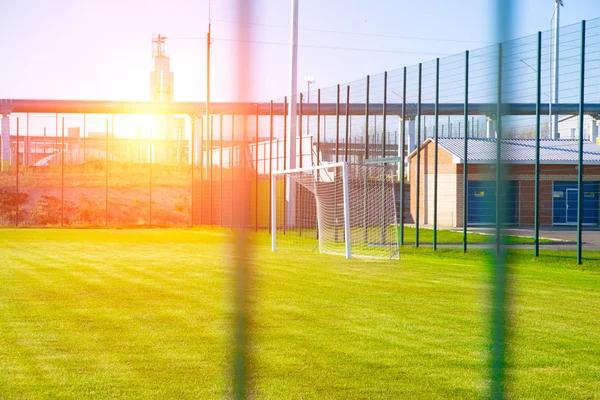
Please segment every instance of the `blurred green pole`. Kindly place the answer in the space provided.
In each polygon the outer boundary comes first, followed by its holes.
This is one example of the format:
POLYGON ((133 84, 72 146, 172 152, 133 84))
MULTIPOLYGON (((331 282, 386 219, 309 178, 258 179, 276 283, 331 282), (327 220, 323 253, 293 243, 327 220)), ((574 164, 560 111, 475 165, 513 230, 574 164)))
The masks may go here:
POLYGON ((406 77, 407 73, 407 67, 403 67, 403 86, 402 109, 400 149, 400 155, 401 159, 400 164, 399 178, 400 182, 400 191, 399 195, 400 207, 399 214, 400 212, 399 221, 400 228, 399 237, 399 245, 404 246, 404 186, 405 164, 404 155, 405 151, 406 127, 406 85, 407 81, 406 77))
POLYGON ((469 82, 469 51, 465 51, 465 72, 464 105, 464 151, 463 174, 463 253, 467 253, 467 234, 468 212, 468 114, 469 110, 468 106, 469 82))
MULTIPOLYGON (((497 93, 497 107, 496 111, 497 123, 497 130, 496 149, 497 153, 496 166, 496 205, 495 256, 493 260, 492 297, 492 316, 490 371, 490 388, 489 395, 491 399, 502 399, 507 398, 505 376, 507 336, 508 327, 507 320, 509 287, 508 286, 509 265, 507 259, 501 228, 505 211, 505 202, 500 200, 504 190, 504 166, 502 160, 502 148, 503 128, 502 119, 505 110, 502 101, 503 79, 503 54, 502 43, 511 39, 515 7, 515 0, 496 0, 495 4, 496 26, 496 37, 499 44, 498 49, 497 93)), ((507 87, 511 84, 509 76, 507 87)))
POLYGON ((585 45, 586 23, 584 19, 581 23, 581 36, 580 59, 580 84, 579 93, 580 97, 579 108, 579 130, 578 153, 578 203, 577 222, 577 264, 582 265, 582 231, 584 186, 583 185, 583 163, 584 113, 584 104, 585 100, 584 96, 585 72, 585 45))
POLYGON ((503 166, 501 160, 501 144, 503 135, 502 120, 503 111, 502 98, 502 44, 499 44, 498 57, 497 96, 497 108, 496 169, 496 197, 495 212, 496 216, 495 237, 495 257, 493 267, 493 293, 491 347, 491 390, 490 394, 492 399, 503 399, 505 395, 505 357, 507 290, 507 271, 506 258, 501 228, 504 214, 503 203, 501 196, 503 192, 503 166))
POLYGON ((540 144, 541 122, 541 72, 542 64, 541 57, 542 33, 538 31, 537 44, 537 60, 536 107, 536 133, 535 156, 535 172, 534 205, 534 256, 539 257, 539 205, 540 167, 540 144))
POLYGON ((434 155, 434 178, 433 213, 433 251, 437 250, 437 218, 438 186, 438 153, 439 147, 438 143, 439 135, 439 131, 438 127, 439 123, 439 75, 440 59, 436 58, 436 79, 434 119, 434 138, 435 142, 434 155))
POLYGON ((418 100, 417 104, 416 127, 416 141, 415 145, 416 155, 416 179, 414 183, 416 186, 416 207, 415 230, 415 247, 419 247, 419 229, 420 207, 420 152, 421 130, 421 109, 422 75, 422 63, 419 63, 418 68, 418 100))

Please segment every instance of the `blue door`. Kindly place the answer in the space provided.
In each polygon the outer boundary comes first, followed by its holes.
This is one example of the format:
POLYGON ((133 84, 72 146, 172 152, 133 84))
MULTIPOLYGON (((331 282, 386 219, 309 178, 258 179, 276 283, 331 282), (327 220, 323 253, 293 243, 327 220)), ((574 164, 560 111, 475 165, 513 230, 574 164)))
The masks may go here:
POLYGON ((568 188, 566 191, 566 223, 577 223, 578 205, 578 189, 568 188))
MULTIPOLYGON (((577 182, 562 182, 556 181, 553 185, 553 224, 577 224, 577 219, 579 194, 577 182)), ((583 187, 583 204, 582 223, 588 225, 597 225, 599 221, 599 187, 598 182, 584 182, 583 187)))
MULTIPOLYGON (((496 212, 495 208, 496 200, 496 185, 495 181, 468 181, 467 192, 468 190, 467 219, 468 224, 495 224, 496 218, 496 212)), ((504 201, 506 205, 506 216, 505 223, 514 224, 518 223, 518 181, 508 181, 506 184, 506 192, 504 201)))

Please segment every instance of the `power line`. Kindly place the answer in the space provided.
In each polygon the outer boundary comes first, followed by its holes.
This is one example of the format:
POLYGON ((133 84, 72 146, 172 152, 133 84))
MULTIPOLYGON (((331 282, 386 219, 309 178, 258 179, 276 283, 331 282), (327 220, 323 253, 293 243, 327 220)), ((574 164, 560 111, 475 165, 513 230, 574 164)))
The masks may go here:
MULTIPOLYGON (((373 33, 344 31, 313 28, 300 28, 300 30, 324 33, 328 33, 363 36, 388 38, 412 40, 432 41, 441 42, 470 43, 491 44, 491 42, 468 40, 450 39, 429 37, 407 36, 390 35, 373 33)), ((289 27, 280 25, 272 25, 268 24, 237 21, 214 19, 214 21, 233 24, 240 24, 285 29, 289 29, 289 27)))
MULTIPOLYGON (((325 49, 349 51, 359 51, 366 52, 387 53, 408 54, 427 55, 431 55, 438 56, 449 55, 452 53, 436 52, 427 52, 404 50, 392 50, 382 49, 362 48, 346 47, 336 46, 299 44, 298 47, 308 48, 325 49)), ((289 46, 289 43, 264 41, 223 38, 212 38, 216 41, 235 42, 259 44, 285 46, 289 46)), ((171 37, 170 40, 206 40, 206 38, 192 37, 171 37)))

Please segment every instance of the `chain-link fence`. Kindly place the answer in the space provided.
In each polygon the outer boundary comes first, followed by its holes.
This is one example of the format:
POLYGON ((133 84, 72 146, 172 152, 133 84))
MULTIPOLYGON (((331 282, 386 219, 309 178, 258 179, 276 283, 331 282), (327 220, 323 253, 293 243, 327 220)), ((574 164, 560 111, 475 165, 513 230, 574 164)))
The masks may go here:
POLYGON ((563 239, 563 247, 572 242, 575 248, 594 249, 599 222, 598 123, 600 108, 600 18, 561 28, 557 39, 550 31, 349 82, 300 94, 298 99, 297 140, 290 141, 287 99, 240 106, 220 104, 211 108, 215 114, 205 117, 199 104, 195 114, 129 114, 126 109, 114 114, 44 113, 20 110, 9 101, 2 103, 2 172, 0 176, 0 224, 6 226, 181 226, 200 225, 233 226, 236 166, 243 166, 251 186, 247 227, 269 229, 271 173, 289 166, 291 146, 295 142, 298 167, 343 161, 354 163, 383 158, 398 165, 395 181, 402 244, 464 246, 482 241, 470 233, 485 233, 497 223, 494 163, 498 122, 503 123, 503 160, 507 165, 507 185, 502 195, 509 206, 504 223, 523 246, 549 245, 543 238, 563 239), (497 117, 498 87, 506 109, 500 122, 497 117), (438 230, 455 231, 453 235, 438 235, 438 230))

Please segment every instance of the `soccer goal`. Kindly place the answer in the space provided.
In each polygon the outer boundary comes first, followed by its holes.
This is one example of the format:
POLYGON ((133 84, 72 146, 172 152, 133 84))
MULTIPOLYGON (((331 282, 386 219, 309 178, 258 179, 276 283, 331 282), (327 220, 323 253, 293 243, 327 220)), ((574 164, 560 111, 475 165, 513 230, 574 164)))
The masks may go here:
POLYGON ((304 250, 343 255, 347 258, 354 257, 366 257, 388 259, 400 257, 397 234, 395 194, 393 180, 393 170, 386 166, 350 164, 343 162, 290 170, 274 172, 272 184, 272 250, 304 250))

